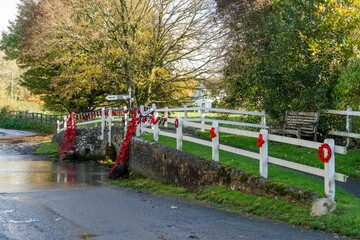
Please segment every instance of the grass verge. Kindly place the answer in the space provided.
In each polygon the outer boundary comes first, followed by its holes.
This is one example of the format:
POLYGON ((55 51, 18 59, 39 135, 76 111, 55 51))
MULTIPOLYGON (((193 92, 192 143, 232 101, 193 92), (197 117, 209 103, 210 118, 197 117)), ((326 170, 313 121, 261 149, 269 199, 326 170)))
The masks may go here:
POLYGON ((44 143, 40 143, 38 147, 33 153, 33 154, 40 155, 44 155, 48 158, 58 158, 59 152, 60 152, 60 148, 59 147, 55 145, 50 142, 42 142, 44 143))
POLYGON ((31 130, 43 133, 55 133, 55 129, 54 126, 51 126, 47 124, 33 123, 30 122, 22 119, 17 119, 14 117, 8 116, 4 116, 0 118, 0 128, 12 129, 23 130, 31 130))
MULTIPOLYGON (((200 189, 197 193, 193 193, 185 189, 181 188, 173 190, 174 187, 145 179, 134 178, 136 179, 117 182, 118 186, 131 187, 143 191, 153 192, 196 200, 213 205, 219 208, 243 214, 249 214, 273 220, 283 221, 292 224, 319 230, 322 230, 348 236, 360 238, 360 199, 337 187, 336 194, 337 207, 336 211, 326 216, 318 217, 310 217, 310 206, 288 202, 281 200, 277 200, 265 197, 261 197, 249 194, 245 194, 220 187, 215 187, 200 189)), ((269 168, 269 178, 281 183, 313 191, 321 197, 324 196, 324 187, 321 179, 310 176, 306 176, 298 172, 271 165, 269 168)), ((220 151, 220 158, 221 162, 258 175, 258 161, 230 153, 220 151)), ((207 159, 211 159, 211 149, 207 147, 185 141, 183 141, 183 150, 207 159)), ((159 136, 159 143, 174 148, 176 147, 175 139, 159 136)), ((152 135, 142 135, 144 139, 152 141, 152 135)))
POLYGON ((192 191, 188 189, 174 186, 136 176, 126 180, 114 181, 109 182, 119 187, 128 187, 143 192, 163 195, 181 198, 217 208, 222 210, 234 212, 242 215, 255 216, 264 219, 285 222, 295 226, 330 232, 335 234, 335 236, 341 235, 356 238, 360 237, 359 211, 354 211, 358 203, 354 196, 345 202, 338 200, 338 206, 336 211, 326 216, 318 217, 312 217, 309 215, 311 206, 303 204, 295 203, 277 199, 277 200, 262 196, 258 196, 250 194, 246 194, 221 187, 210 187, 198 189, 197 191, 192 191))

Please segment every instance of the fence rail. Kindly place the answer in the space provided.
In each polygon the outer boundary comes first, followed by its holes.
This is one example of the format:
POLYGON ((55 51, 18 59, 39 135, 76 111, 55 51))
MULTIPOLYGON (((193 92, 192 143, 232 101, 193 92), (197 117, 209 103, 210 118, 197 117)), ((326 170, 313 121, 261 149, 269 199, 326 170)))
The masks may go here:
POLYGON ((338 115, 345 115, 346 117, 346 132, 344 131, 330 130, 328 133, 331 135, 343 137, 345 137, 347 138, 346 145, 348 148, 350 145, 350 138, 360 139, 360 135, 359 133, 355 133, 353 132, 352 121, 353 120, 352 117, 360 117, 360 112, 358 111, 353 111, 351 107, 348 107, 346 111, 336 110, 325 110, 324 113, 338 115))
POLYGON ((157 128, 151 128, 151 129, 143 127, 142 131, 153 133, 155 142, 157 140, 159 135, 175 138, 176 140, 177 149, 181 150, 183 140, 198 144, 212 148, 212 159, 215 161, 219 161, 219 150, 225 151, 254 159, 259 160, 259 169, 260 175, 266 178, 268 177, 268 163, 270 163, 287 168, 312 174, 318 176, 324 177, 325 193, 332 198, 335 198, 335 181, 347 182, 347 176, 343 174, 335 172, 335 153, 344 154, 348 153, 346 147, 338 146, 335 145, 333 139, 326 139, 324 143, 331 145, 333 154, 329 163, 324 163, 324 169, 314 167, 289 161, 274 157, 268 155, 268 145, 270 141, 283 143, 315 149, 318 149, 322 144, 322 143, 269 134, 266 129, 261 129, 260 134, 264 135, 264 146, 259 147, 259 153, 245 150, 229 146, 223 144, 219 144, 219 132, 223 132, 238 135, 256 138, 260 137, 258 132, 223 127, 219 127, 217 122, 214 120, 212 125, 206 125, 205 129, 215 132, 215 137, 210 141, 188 136, 182 134, 182 126, 188 126, 200 129, 204 127, 203 124, 194 122, 189 119, 184 119, 181 117, 177 117, 177 120, 173 119, 169 119, 169 122, 177 123, 176 133, 171 133, 166 131, 162 131, 157 128))
POLYGON ((18 119, 22 119, 35 123, 55 124, 57 121, 62 119, 68 115, 64 115, 56 114, 58 115, 50 114, 38 113, 34 112, 18 111, 13 111, 9 113, 11 114, 10 115, 18 119))
MULTIPOLYGON (((348 179, 346 175, 335 172, 335 153, 346 154, 347 150, 346 147, 336 146, 333 139, 326 139, 324 143, 328 145, 331 149, 332 155, 328 151, 323 155, 330 154, 330 161, 324 164, 324 169, 309 166, 273 157, 268 155, 268 146, 270 142, 277 142, 315 149, 319 149, 322 145, 322 143, 269 134, 266 125, 266 115, 262 113, 221 109, 197 108, 171 108, 158 109, 154 106, 146 109, 142 106, 139 112, 136 112, 136 118, 140 119, 140 126, 137 130, 136 135, 138 136, 143 132, 148 132, 152 133, 155 141, 158 141, 159 135, 175 138, 177 149, 182 150, 182 140, 210 147, 212 150, 212 159, 219 162, 219 152, 220 150, 229 152, 259 160, 259 169, 260 175, 266 178, 268 177, 268 163, 324 177, 325 192, 328 197, 335 198, 335 180, 344 182, 348 179), (220 132, 255 138, 261 139, 263 142, 259 148, 259 152, 253 152, 218 143, 220 132), (205 118, 206 113, 211 111, 235 114, 243 114, 262 117, 259 124, 246 123, 242 123, 231 121, 208 119, 205 118), (182 129, 183 125, 203 130, 210 130, 214 137, 210 141, 190 136, 183 135, 182 129), (141 116, 147 116, 150 112, 153 119, 158 119, 159 113, 163 113, 168 122, 173 123, 176 129, 176 133, 161 130, 159 127, 159 122, 148 119, 144 122, 141 121, 141 116), (187 111, 200 111, 200 118, 187 118, 187 111), (260 131, 251 131, 232 127, 238 125, 260 129, 260 131), (183 117, 169 118, 169 112, 183 112, 183 117), (211 121, 212 125, 204 124, 211 121), (219 127, 219 123, 225 125, 219 127)), ((123 109, 119 115, 119 118, 114 118, 115 112, 111 108, 107 110, 101 109, 101 115, 97 115, 97 119, 78 123, 78 125, 85 125, 99 123, 101 122, 102 133, 101 140, 104 136, 105 126, 108 125, 108 141, 111 146, 111 127, 114 122, 121 122, 126 132, 128 120, 128 112, 123 109)), ((66 129, 66 118, 62 122, 58 122, 58 131, 66 129), (60 124, 64 124, 64 128, 60 128, 60 124)), ((82 115, 93 116, 94 114, 86 113, 82 115)))

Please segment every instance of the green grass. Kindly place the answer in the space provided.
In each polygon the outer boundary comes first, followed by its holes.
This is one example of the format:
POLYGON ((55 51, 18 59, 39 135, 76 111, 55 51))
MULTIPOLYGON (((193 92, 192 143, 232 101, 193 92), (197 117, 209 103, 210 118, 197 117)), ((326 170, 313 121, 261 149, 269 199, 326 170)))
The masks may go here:
MULTIPOLYGON (((360 237, 360 199, 350 194, 337 186, 336 191, 336 196, 337 208, 335 212, 322 217, 310 217, 310 206, 306 205, 291 203, 281 200, 277 200, 265 197, 261 197, 249 194, 245 194, 219 187, 213 187, 211 188, 201 189, 193 198, 209 203, 213 204, 220 208, 244 214, 250 214, 269 219, 283 221, 297 225, 305 226, 310 228, 335 232, 344 235, 360 237)), ((324 197, 324 185, 323 180, 312 176, 307 176, 295 171, 272 165, 269 165, 269 179, 284 184, 315 192, 320 197, 324 197)), ((243 170, 254 174, 259 175, 259 161, 223 151, 220 151, 220 162, 243 170)), ((312 159, 320 162, 320 166, 323 164, 317 158, 317 152, 304 148, 299 148, 284 144, 278 144, 273 146, 270 154, 276 154, 277 157, 296 159, 306 159, 301 163, 305 163, 311 154, 316 156, 312 159)), ((224 136, 220 136, 226 144, 243 148, 250 151, 258 151, 255 138, 241 138, 235 139, 230 136, 224 136)), ((188 142, 183 140, 183 150, 190 153, 207 159, 211 159, 211 148, 188 142)), ((157 190, 157 188, 161 189, 163 185, 159 183, 148 183, 143 180, 133 180, 143 182, 137 186, 145 185, 145 189, 163 194, 165 190, 157 190), (151 187, 153 184, 161 187, 151 187)), ((176 147, 175 139, 162 136, 159 136, 159 143, 172 148, 176 147)), ((176 194, 177 196, 188 198, 186 190, 180 189, 181 192, 185 191, 185 193, 176 194)), ((143 135, 142 138, 153 142, 152 135, 143 135)), ((130 182, 131 187, 135 184, 130 182)))
POLYGON ((311 206, 287 201, 279 199, 274 199, 263 196, 252 195, 230 190, 223 187, 209 187, 196 190, 191 190, 162 183, 156 181, 136 176, 126 180, 116 181, 109 181, 113 184, 119 187, 129 187, 140 191, 181 198, 193 201, 220 209, 250 216, 254 216, 265 219, 286 222, 293 225, 340 234, 352 237, 360 237, 360 204, 359 199, 342 191, 338 195, 337 204, 337 208, 334 212, 322 217, 312 217, 309 215, 311 206))
POLYGON ((55 145, 50 142, 44 142, 39 145, 39 146, 34 152, 33 154, 40 155, 44 155, 48 157, 49 158, 58 158, 58 155, 60 151, 60 149, 59 147, 55 145))
MULTIPOLYGON (((319 168, 323 168, 323 163, 318 159, 317 149, 311 149, 282 143, 270 142, 269 145, 269 155, 275 157, 298 163, 319 168)), ((347 155, 337 154, 335 155, 336 167, 336 172, 345 174, 353 178, 360 179, 360 172, 358 168, 360 164, 360 150, 348 150, 347 155)), ((258 148, 256 145, 258 139, 247 137, 241 136, 237 136, 230 134, 224 133, 220 133, 219 139, 220 143, 242 149, 254 152, 258 152, 258 148)), ((208 131, 203 132, 199 131, 196 133, 199 137, 210 140, 208 131)))
POLYGON ((56 130, 54 126, 49 124, 32 123, 28 121, 22 119, 18 119, 14 117, 8 116, 2 116, 4 117, 0 117, 0 128, 14 129, 23 130, 31 130, 44 133, 55 133, 56 130))

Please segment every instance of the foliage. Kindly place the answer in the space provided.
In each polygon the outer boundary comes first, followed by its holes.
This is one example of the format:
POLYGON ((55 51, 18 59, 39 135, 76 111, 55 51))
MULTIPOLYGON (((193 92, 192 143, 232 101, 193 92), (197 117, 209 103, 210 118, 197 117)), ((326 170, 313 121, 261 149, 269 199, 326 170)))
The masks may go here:
POLYGON ((214 12, 211 6, 211 0, 182 0, 174 2, 169 0, 151 1, 109 0, 73 1, 47 0, 41 1, 23 0, 19 6, 20 14, 8 33, 4 33, 1 45, 3 49, 18 49, 18 61, 26 70, 23 76, 23 83, 31 92, 40 96, 48 109, 61 109, 65 111, 86 112, 105 102, 104 97, 109 94, 126 93, 131 86, 135 104, 148 104, 155 101, 162 105, 166 103, 176 103, 188 97, 188 93, 183 90, 194 88, 196 84, 195 78, 211 71, 210 64, 219 58, 215 53, 217 40, 222 37, 221 30, 213 19, 214 12), (20 34, 20 41, 14 41, 12 36, 20 34))
POLYGON ((3 106, 5 107, 1 107, 0 110, 0 119, 3 119, 7 114, 8 116, 9 110, 9 106, 3 106))
POLYGON ((227 102, 233 106, 251 107, 264 110, 275 119, 281 118, 286 110, 297 110, 308 111, 334 107, 333 93, 338 79, 340 66, 346 66, 350 60, 359 56, 360 43, 358 36, 360 13, 359 1, 304 1, 300 0, 242 1, 238 6, 225 0, 218 0, 219 11, 224 14, 230 30, 230 44, 226 66, 224 72, 228 90, 227 102), (242 9, 247 9, 243 13, 239 12, 242 9))
POLYGON ((349 64, 346 68, 342 69, 339 80, 339 84, 336 87, 335 97, 337 97, 339 107, 343 109, 349 106, 356 110, 360 110, 360 59, 357 59, 349 64))

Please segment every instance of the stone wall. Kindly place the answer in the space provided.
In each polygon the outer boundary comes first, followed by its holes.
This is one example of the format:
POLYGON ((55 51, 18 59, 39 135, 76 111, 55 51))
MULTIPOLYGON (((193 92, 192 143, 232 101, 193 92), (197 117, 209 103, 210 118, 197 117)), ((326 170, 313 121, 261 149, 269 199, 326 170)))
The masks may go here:
MULTIPOLYGON (((101 128, 97 127, 92 128, 77 128, 76 133, 75 150, 67 154, 66 159, 83 160, 103 160, 107 154, 107 151, 109 151, 108 140, 108 133, 107 128, 105 132, 104 139, 105 140, 101 140, 101 128)), ((121 144, 124 134, 123 128, 119 127, 112 127, 111 149, 115 147, 116 155, 118 155, 121 144)), ((63 131, 53 137, 52 142, 56 145, 61 147, 65 132, 63 131)))
MULTIPOLYGON (((314 193, 277 183, 253 174, 246 173, 241 170, 226 166, 220 163, 211 161, 174 149, 169 148, 165 146, 133 137, 131 144, 129 165, 131 169, 149 178, 175 185, 195 189, 199 187, 213 185, 218 185, 227 187, 233 190, 260 195, 283 198, 292 201, 307 203, 311 203, 316 197, 314 193)), ((67 158, 83 160, 91 160, 104 159, 108 148, 107 133, 105 134, 104 141, 100 139, 100 128, 88 128, 86 129, 77 129, 76 146, 75 152, 68 155, 67 158)), ((123 136, 123 129, 115 126, 112 136, 112 144, 118 156, 123 136)), ((61 147, 64 132, 54 136, 53 142, 61 147)))
POLYGON ((196 188, 209 185, 219 185, 227 187, 233 190, 237 190, 242 192, 281 198, 293 201, 307 203, 313 202, 316 197, 314 193, 277 183, 253 174, 246 173, 241 170, 232 168, 219 163, 200 158, 196 156, 174 149, 169 148, 159 144, 142 140, 137 138, 132 139, 130 154, 130 168, 149 178, 172 184, 189 188, 196 188))

